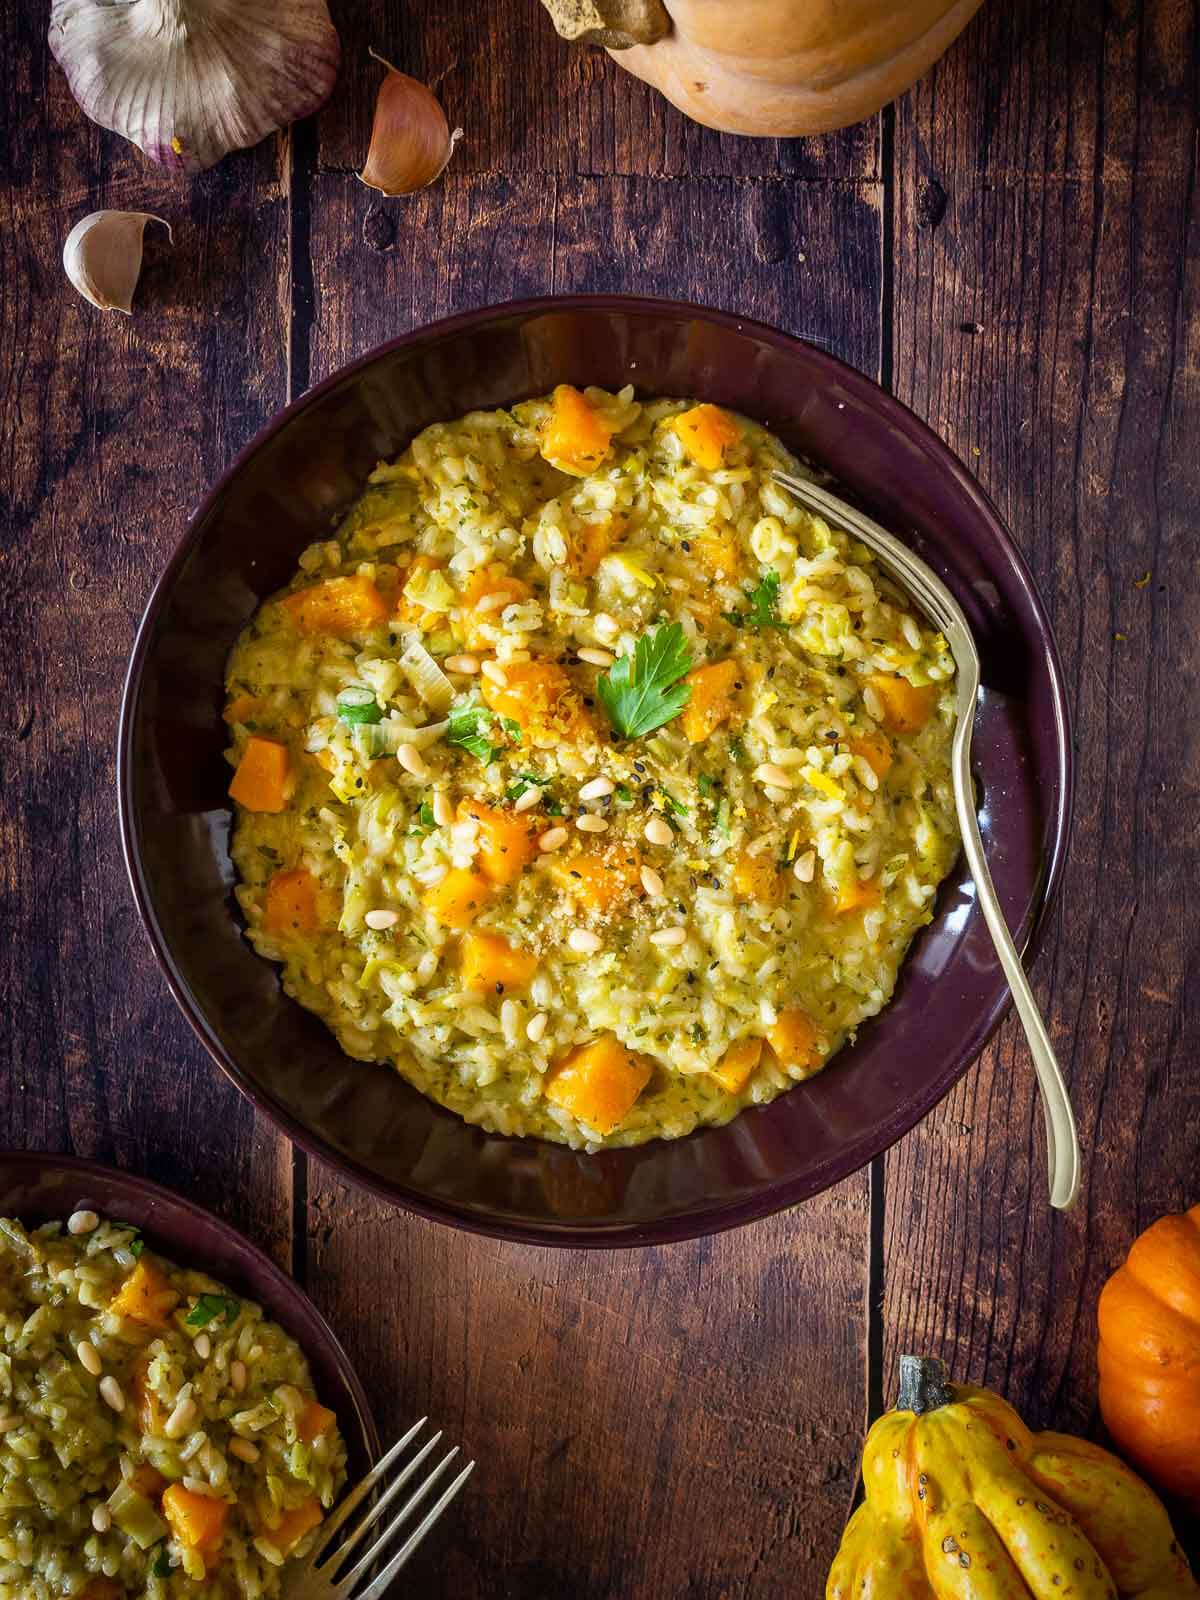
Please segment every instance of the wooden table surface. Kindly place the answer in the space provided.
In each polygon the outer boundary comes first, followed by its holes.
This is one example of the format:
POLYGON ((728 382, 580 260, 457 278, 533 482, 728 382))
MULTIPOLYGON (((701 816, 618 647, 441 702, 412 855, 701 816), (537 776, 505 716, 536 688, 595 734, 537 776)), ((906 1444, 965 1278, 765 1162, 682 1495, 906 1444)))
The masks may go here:
POLYGON ((348 1345, 387 1434, 426 1411, 478 1454, 481 1470, 406 1591, 426 1597, 817 1597, 853 1497, 864 1425, 889 1402, 900 1350, 943 1355, 960 1378, 1001 1387, 1032 1423, 1097 1434, 1094 1311, 1099 1288, 1141 1226, 1200 1198, 1200 1090, 1195 805, 1200 769, 1197 507, 1200 503, 1200 205, 1197 178, 1198 17, 1192 0, 992 0, 928 80, 878 118, 838 135, 777 143, 724 137, 691 124, 603 55, 559 42, 534 0, 341 3, 343 73, 322 116, 189 182, 167 176, 79 114, 45 45, 40 6, 0 7, 0 492, 4 529, 0 969, 11 1058, 0 1080, 0 1142, 18 1148, 81 1153, 181 1187, 263 1244, 302 1281, 348 1345), (714 1239, 633 1254, 585 1254, 492 1244, 396 1212, 295 1151, 216 1073, 178 1015, 137 919, 118 850, 114 734, 126 655, 148 592, 200 495, 254 430, 296 393, 385 338, 452 311, 521 295, 579 290, 659 291, 762 318, 815 341, 886 384, 949 441, 991 494, 1032 564, 1057 630, 1074 711, 1079 787, 1071 860, 1036 978, 1077 1106, 1088 1171, 1081 1204, 1066 1218, 1048 1211, 1042 1127, 1024 1042, 1012 1020, 942 1105, 884 1158, 803 1209, 714 1239), (382 203, 358 182, 379 74, 368 45, 436 87, 465 137, 444 180, 415 198, 382 203), (173 222, 174 249, 154 242, 132 320, 96 313, 64 284, 59 251, 72 223, 97 206, 152 210, 173 222))

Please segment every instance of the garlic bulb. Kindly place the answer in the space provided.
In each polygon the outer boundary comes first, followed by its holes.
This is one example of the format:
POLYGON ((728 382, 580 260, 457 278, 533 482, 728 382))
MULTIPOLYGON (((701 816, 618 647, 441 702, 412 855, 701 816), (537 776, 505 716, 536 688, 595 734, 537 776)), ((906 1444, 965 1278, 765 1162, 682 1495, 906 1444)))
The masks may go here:
POLYGON ((443 108, 427 86, 394 68, 373 50, 369 53, 389 70, 379 89, 368 155, 359 178, 364 184, 390 197, 411 194, 433 182, 445 168, 463 131, 460 127, 451 132, 443 108))
POLYGON ((254 145, 275 130, 317 110, 328 97, 337 74, 341 48, 325 0, 121 0, 52 0, 49 44, 86 116, 135 143, 152 161, 184 171, 203 171, 234 149, 254 145))
POLYGON ((87 215, 73 227, 64 244, 63 265, 70 282, 84 298, 102 310, 118 310, 130 315, 132 308, 132 297, 141 273, 144 231, 149 221, 161 222, 173 243, 172 227, 163 219, 148 213, 111 210, 101 210, 87 215))

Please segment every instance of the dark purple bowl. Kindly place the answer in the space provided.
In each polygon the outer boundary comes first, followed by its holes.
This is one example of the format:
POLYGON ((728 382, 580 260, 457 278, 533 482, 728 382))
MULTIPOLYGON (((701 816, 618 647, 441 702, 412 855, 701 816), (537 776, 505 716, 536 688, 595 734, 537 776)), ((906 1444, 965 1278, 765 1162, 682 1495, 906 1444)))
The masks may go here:
POLYGON ((699 396, 759 418, 795 450, 828 466, 847 490, 916 548, 954 590, 976 633, 985 683, 975 741, 983 836, 997 890, 1019 944, 1030 946, 1062 869, 1073 781, 1065 691, 1046 617, 1023 561, 976 481, 926 427, 867 378, 800 340, 728 315, 668 301, 600 296, 529 301, 460 315, 391 342, 309 391, 253 439, 201 506, 147 606, 127 677, 118 742, 122 835, 135 896, 175 997, 213 1058, 253 1102, 297 1142, 378 1193, 427 1216, 502 1237, 578 1247, 673 1241, 739 1224, 807 1199, 862 1166, 915 1124, 955 1083, 1000 1021, 1010 999, 967 874, 960 865, 942 888, 936 918, 912 947, 894 1001, 825 1072, 766 1106, 683 1139, 587 1156, 545 1143, 482 1133, 422 1098, 389 1068, 350 1061, 323 1025, 282 993, 275 970, 244 941, 232 891, 222 686, 227 652, 261 599, 290 577, 298 555, 358 493, 376 461, 399 453, 426 424, 545 392, 557 383, 634 384, 646 395, 699 396))
POLYGON ((180 1196, 149 1181, 110 1167, 70 1157, 36 1153, 0 1153, 0 1215, 15 1217, 28 1227, 67 1218, 76 1209, 93 1209, 104 1216, 131 1223, 143 1231, 152 1248, 177 1265, 199 1269, 261 1305, 269 1317, 295 1339, 308 1360, 318 1397, 335 1412, 348 1451, 351 1482, 362 1476, 380 1454, 379 1440, 364 1392, 346 1354, 328 1325, 298 1286, 263 1253, 224 1222, 180 1196))

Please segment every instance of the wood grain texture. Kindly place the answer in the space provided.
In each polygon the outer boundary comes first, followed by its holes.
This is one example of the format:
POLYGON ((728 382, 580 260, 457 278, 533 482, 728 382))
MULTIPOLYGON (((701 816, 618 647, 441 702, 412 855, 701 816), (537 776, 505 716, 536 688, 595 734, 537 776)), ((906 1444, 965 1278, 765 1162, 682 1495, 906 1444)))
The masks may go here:
POLYGON ((1196 1072, 1198 934, 1195 853, 1188 822, 1200 776, 1196 528, 1200 465, 1192 440, 1200 414, 1200 228, 1196 160, 1197 15, 1189 0, 1158 0, 1146 5, 985 8, 970 37, 901 108, 896 130, 895 387, 976 469, 1029 558, 1052 614, 1070 688, 1078 764, 1078 804, 1067 880, 1036 976, 1078 1111, 1087 1185, 1075 1213, 1058 1219, 1048 1211, 1042 1126, 1025 1041, 1012 1022, 945 1103, 886 1160, 886 1374, 902 1348, 943 1355, 962 1378, 1003 1388, 1035 1423, 1086 1432, 1095 1425, 1095 1304, 1100 1287, 1139 1230, 1164 1211, 1195 1203, 1200 1162, 1200 1077, 1196 1072))

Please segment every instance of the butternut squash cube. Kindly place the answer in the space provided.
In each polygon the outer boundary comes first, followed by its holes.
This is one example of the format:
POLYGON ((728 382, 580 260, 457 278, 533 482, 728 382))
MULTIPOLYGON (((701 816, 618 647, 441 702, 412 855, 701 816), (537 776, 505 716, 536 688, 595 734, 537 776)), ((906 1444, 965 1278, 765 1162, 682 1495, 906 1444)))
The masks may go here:
POLYGON ((583 852, 572 857, 555 857, 549 870, 555 882, 581 906, 605 914, 640 886, 641 858, 636 846, 615 842, 602 850, 595 852, 583 852))
POLYGON ((244 723, 254 718, 261 710, 261 703, 257 698, 247 694, 242 694, 235 697, 228 702, 223 713, 223 720, 228 724, 244 723))
POLYGON ((618 512, 602 522, 584 524, 573 538, 570 559, 573 570, 581 576, 589 578, 594 576, 602 559, 624 534, 627 519, 618 512))
POLYGON ((300 1414, 297 1425, 298 1437, 302 1443, 309 1445, 326 1433, 336 1424, 336 1413, 320 1404, 314 1399, 310 1399, 300 1414))
POLYGON ((650 1077, 653 1066, 646 1058, 630 1050, 611 1034, 604 1034, 591 1043, 574 1049, 559 1062, 545 1085, 545 1096, 602 1135, 612 1132, 627 1116, 650 1077))
POLYGON ((731 1095, 740 1093, 758 1065, 763 1051, 764 1040, 757 1037, 747 1037, 738 1041, 730 1047, 717 1065, 710 1069, 711 1074, 731 1095))
POLYGON ((314 933, 319 926, 319 884, 315 877, 304 868, 275 873, 267 884, 264 898, 263 929, 274 936, 305 935, 314 933))
POLYGON ((768 1033, 768 1040, 778 1060, 786 1068, 814 1068, 820 1062, 820 1053, 817 1043, 817 1028, 812 1018, 802 1009, 796 1008, 782 1011, 768 1033))
POLYGON ((736 860, 731 877, 731 885, 736 894, 754 902, 771 905, 777 904, 783 896, 784 881, 772 857, 765 852, 757 855, 743 854, 736 860))
POLYGON ((463 799, 457 809, 459 819, 474 818, 479 826, 479 862, 485 876, 495 884, 507 885, 516 880, 537 851, 538 824, 526 813, 498 811, 474 800, 463 799))
POLYGON ((387 608, 382 595, 372 579, 361 576, 347 576, 328 579, 316 585, 297 591, 286 597, 282 603, 298 627, 308 633, 326 633, 347 639, 386 621, 387 608))
POLYGON ((231 798, 252 812, 278 813, 286 810, 289 795, 290 759, 287 745, 252 734, 244 749, 228 791, 231 798))
POLYGON ((576 743, 594 736, 594 724, 582 704, 581 697, 564 669, 554 661, 534 659, 526 663, 506 663, 504 669, 507 683, 502 687, 486 676, 481 681, 481 693, 485 704, 500 716, 512 719, 536 742, 546 743, 563 742, 576 743))
POLYGON ((600 415, 579 390, 569 385, 558 385, 553 392, 551 413, 544 428, 540 449, 543 457, 560 470, 574 476, 585 477, 598 468, 608 457, 614 430, 600 415))
POLYGON ((927 723, 935 708, 939 692, 936 684, 915 686, 902 676, 878 673, 869 675, 867 681, 879 698, 883 708, 881 721, 890 732, 902 734, 916 732, 927 723))
POLYGON ((734 659, 727 659, 694 668, 684 679, 691 688, 690 698, 681 715, 681 726, 690 743, 696 744, 706 739, 735 712, 736 706, 734 698, 735 686, 740 680, 740 667, 734 659))
POLYGON ((108 1308, 111 1312, 150 1327, 162 1328, 166 1325, 171 1310, 178 1304, 180 1296, 170 1285, 161 1269, 144 1256, 137 1263, 108 1308))
POLYGON ((732 579, 737 577, 741 568, 741 554, 739 545, 732 531, 726 530, 719 532, 700 535, 689 540, 691 554, 705 575, 716 578, 732 579))
POLYGON ((726 448, 741 440, 741 430, 731 414, 714 405, 702 403, 675 417, 673 423, 674 430, 682 441, 686 453, 695 464, 706 470, 715 471, 723 467, 726 448))
POLYGON ((453 931, 461 932, 471 924, 490 898, 493 891, 490 882, 481 875, 466 869, 451 868, 442 880, 431 887, 423 897, 424 903, 439 924, 453 931))
POLYGON ((870 731, 850 738, 848 742, 852 753, 866 760, 880 781, 886 777, 893 763, 894 758, 891 743, 882 732, 870 731))
POLYGON ((881 898, 881 892, 875 880, 862 880, 854 879, 836 891, 835 898, 835 910, 838 915, 843 915, 858 911, 864 911, 878 904, 881 898))
POLYGON ((461 973, 464 987, 491 992, 508 992, 526 987, 536 973, 538 962, 533 954, 515 948, 499 935, 479 931, 468 933, 463 939, 461 973))
POLYGON ((496 624, 504 607, 527 598, 532 592, 528 584, 506 572, 502 565, 484 569, 478 569, 473 573, 460 600, 464 612, 463 635, 466 644, 472 648, 486 645, 486 637, 481 631, 481 623, 496 624), (495 604, 493 596, 503 596, 503 605, 495 604), (486 601, 491 602, 481 610, 479 602, 486 601))
POLYGON ((163 1513, 175 1536, 181 1543, 202 1555, 212 1553, 221 1544, 229 1509, 228 1503, 223 1500, 190 1491, 182 1483, 172 1483, 164 1492, 162 1500, 163 1513))
POLYGON ((282 1556, 289 1556, 307 1534, 323 1522, 323 1515, 319 1502, 314 1498, 308 1498, 297 1507, 282 1513, 274 1528, 263 1525, 261 1534, 282 1556))

